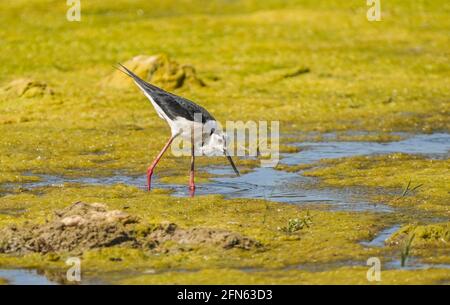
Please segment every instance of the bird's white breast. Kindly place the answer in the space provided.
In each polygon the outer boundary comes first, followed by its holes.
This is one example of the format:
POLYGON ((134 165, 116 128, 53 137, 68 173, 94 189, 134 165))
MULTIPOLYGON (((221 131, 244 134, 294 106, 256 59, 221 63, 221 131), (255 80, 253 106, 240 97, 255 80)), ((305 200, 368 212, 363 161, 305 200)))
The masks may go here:
POLYGON ((184 139, 190 141, 192 136, 192 131, 194 134, 194 141, 196 144, 200 144, 208 139, 211 132, 211 128, 216 128, 218 124, 214 121, 208 121, 205 125, 201 122, 196 122, 188 120, 182 117, 177 117, 173 122, 173 127, 171 126, 173 135, 181 132, 180 136, 184 139))

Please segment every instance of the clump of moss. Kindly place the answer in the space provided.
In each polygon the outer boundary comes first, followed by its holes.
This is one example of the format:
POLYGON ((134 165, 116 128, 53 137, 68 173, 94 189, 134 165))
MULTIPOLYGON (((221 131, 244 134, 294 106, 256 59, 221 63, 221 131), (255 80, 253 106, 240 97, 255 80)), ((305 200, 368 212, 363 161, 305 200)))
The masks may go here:
POLYGON ((301 151, 300 147, 292 145, 280 144, 279 147, 279 152, 282 153, 297 153, 301 151))
POLYGON ((312 223, 312 219, 309 213, 304 217, 302 218, 297 218, 289 219, 286 225, 278 228, 278 230, 286 233, 287 234, 292 234, 301 230, 304 228, 309 228, 312 223))
POLYGON ((304 164, 290 165, 286 164, 280 163, 275 167, 275 169, 288 172, 301 172, 299 171, 310 169, 314 167, 316 165, 312 164, 304 164))
MULTIPOLYGON (((117 283, 132 284, 231 284, 348 284, 359 284, 372 285, 378 282, 369 282, 367 278, 367 266, 356 266, 354 267, 343 267, 331 270, 311 272, 299 269, 283 270, 263 270, 256 272, 247 272, 242 270, 224 269, 205 269, 194 272, 169 272, 149 274, 142 274, 118 280, 117 283)), ((437 284, 449 281, 448 270, 442 269, 429 269, 425 270, 383 270, 381 281, 377 284, 437 284)))
POLYGON ((439 223, 441 224, 418 225, 418 226, 410 224, 403 227, 386 240, 387 245, 398 245, 402 243, 407 239, 414 235, 411 245, 415 247, 429 247, 430 245, 441 246, 446 246, 450 241, 450 223, 439 223))
MULTIPOLYGON (((124 63, 125 66, 143 79, 151 83, 166 89, 176 89, 186 85, 194 85, 205 86, 205 83, 199 78, 197 76, 195 68, 189 65, 182 65, 171 59, 165 54, 152 55, 154 56, 140 55, 136 56, 124 63)), ((103 80, 103 84, 109 86, 121 88, 131 87, 132 82, 129 77, 128 77, 119 71, 115 71, 103 80)))
POLYGON ((369 142, 373 142, 384 143, 389 142, 398 141, 402 140, 402 136, 393 134, 380 132, 373 133, 355 134, 344 132, 340 132, 336 134, 336 140, 339 141, 348 141, 369 142))
POLYGON ((447 171, 449 160, 431 159, 421 156, 398 153, 376 156, 361 156, 328 160, 323 160, 314 168, 304 173, 304 175, 321 178, 322 183, 339 187, 349 186, 382 187, 387 190, 378 192, 377 196, 371 196, 374 201, 387 203, 397 206, 408 206, 441 214, 446 216, 450 215, 450 208, 448 204, 448 187, 450 179, 447 171))
POLYGON ((23 97, 28 98, 41 97, 45 95, 53 95, 54 91, 49 87, 47 83, 40 81, 30 79, 26 78, 20 78, 15 80, 14 80, 2 87, 1 90, 6 96, 11 97, 23 97))

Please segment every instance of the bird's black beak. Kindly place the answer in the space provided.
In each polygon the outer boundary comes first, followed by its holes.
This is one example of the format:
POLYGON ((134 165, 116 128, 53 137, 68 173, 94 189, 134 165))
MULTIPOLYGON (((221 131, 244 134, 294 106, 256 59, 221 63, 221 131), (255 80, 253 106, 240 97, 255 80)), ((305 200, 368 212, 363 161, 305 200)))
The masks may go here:
POLYGON ((233 161, 230 155, 229 156, 225 150, 224 153, 231 165, 233 169, 237 176, 240 176, 240 174, 233 161))

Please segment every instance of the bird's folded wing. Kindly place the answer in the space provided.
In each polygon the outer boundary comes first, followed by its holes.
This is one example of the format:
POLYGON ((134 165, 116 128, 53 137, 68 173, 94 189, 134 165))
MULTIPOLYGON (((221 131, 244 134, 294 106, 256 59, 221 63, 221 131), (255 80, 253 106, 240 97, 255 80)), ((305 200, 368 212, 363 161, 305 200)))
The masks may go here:
POLYGON ((215 120, 207 110, 191 101, 187 99, 168 92, 143 80, 127 68, 120 64, 120 66, 126 71, 120 70, 132 78, 140 89, 143 90, 146 95, 150 96, 157 105, 162 109, 169 119, 174 120, 178 117, 184 118, 190 121, 194 121, 194 114, 199 112, 202 116, 201 119, 203 123, 211 120, 215 120))

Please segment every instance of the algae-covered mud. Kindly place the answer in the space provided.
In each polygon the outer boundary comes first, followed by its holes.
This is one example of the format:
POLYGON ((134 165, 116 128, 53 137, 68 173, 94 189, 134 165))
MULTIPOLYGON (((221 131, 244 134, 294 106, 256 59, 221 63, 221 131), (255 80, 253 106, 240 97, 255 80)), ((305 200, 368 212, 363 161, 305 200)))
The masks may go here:
POLYGON ((450 7, 448 1, 383 1, 381 21, 368 21, 366 1, 149 1, 82 1, 80 21, 68 22, 66 2, 36 1, 0 2, 0 221, 0 284, 414 284, 450 284, 450 140, 449 49, 450 7), (120 61, 145 80, 200 103, 220 121, 280 121, 280 161, 276 167, 263 167, 256 156, 235 159, 242 176, 236 177, 224 158, 196 158, 196 194, 190 198, 188 187, 189 157, 177 157, 169 150, 156 169, 152 191, 147 193, 145 171, 171 134, 168 127, 133 83, 113 67, 120 61), (367 275, 375 260, 381 264, 381 281, 367 275), (68 269, 79 264, 81 281, 68 277, 68 269))

